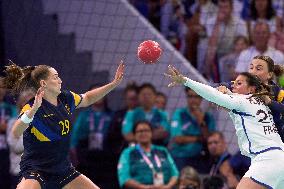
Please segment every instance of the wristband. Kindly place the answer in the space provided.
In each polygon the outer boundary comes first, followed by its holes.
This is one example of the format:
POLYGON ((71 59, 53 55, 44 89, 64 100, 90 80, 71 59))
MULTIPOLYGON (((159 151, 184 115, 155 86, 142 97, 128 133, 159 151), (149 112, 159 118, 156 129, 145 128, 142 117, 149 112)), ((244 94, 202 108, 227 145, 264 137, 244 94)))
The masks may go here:
POLYGON ((33 117, 31 118, 28 117, 26 113, 23 113, 23 114, 20 119, 23 123, 28 124, 32 122, 33 121, 33 117))

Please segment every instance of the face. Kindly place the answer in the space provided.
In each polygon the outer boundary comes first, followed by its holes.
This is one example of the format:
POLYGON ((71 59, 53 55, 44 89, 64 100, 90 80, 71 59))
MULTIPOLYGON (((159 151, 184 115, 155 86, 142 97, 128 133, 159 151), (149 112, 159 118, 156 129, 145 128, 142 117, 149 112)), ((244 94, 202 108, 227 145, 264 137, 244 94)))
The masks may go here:
POLYGON ((268 83, 268 82, 271 78, 273 74, 272 72, 269 72, 267 63, 263 60, 259 59, 253 59, 250 65, 249 70, 248 72, 259 77, 260 80, 264 83, 268 83))
POLYGON ((236 41, 234 48, 235 52, 240 53, 240 52, 248 47, 248 45, 245 41, 245 40, 241 38, 242 39, 238 39, 240 40, 236 41))
POLYGON ((266 12, 266 11, 268 4, 268 0, 255 0, 255 7, 258 13, 259 12, 266 12))
POLYGON ((61 90, 61 87, 62 81, 58 75, 57 71, 53 68, 49 68, 49 75, 47 79, 46 80, 42 80, 41 82, 41 86, 43 86, 45 90, 46 93, 48 93, 56 95, 56 96, 60 94, 61 90))
POLYGON ((128 90, 125 95, 125 99, 126 103, 128 109, 131 109, 135 108, 138 104, 138 96, 135 90, 128 90))
POLYGON ((224 139, 223 141, 222 138, 217 134, 213 134, 215 135, 210 136, 207 141, 207 144, 209 152, 211 156, 219 156, 223 154, 226 150, 226 147, 224 139))
POLYGON ((193 109, 200 108, 200 105, 202 101, 202 98, 196 93, 192 90, 187 90, 186 94, 188 107, 192 110, 193 109))
POLYGON ((166 105, 167 102, 165 97, 161 95, 159 95, 156 97, 156 101, 155 104, 157 108, 161 109, 165 109, 166 105))
POLYGON ((233 93, 244 94, 248 94, 253 93, 255 92, 254 87, 249 86, 247 82, 247 78, 245 76, 241 75, 239 75, 234 82, 232 86, 232 91, 233 93))
POLYGON ((270 35, 270 31, 269 30, 268 25, 263 23, 264 24, 257 24, 254 29, 253 32, 253 41, 256 47, 261 46, 259 47, 266 46, 267 46, 270 35))
POLYGON ((140 124, 136 127, 135 134, 134 134, 136 142, 139 144, 151 143, 152 136, 152 132, 150 127, 149 125, 145 123, 142 123, 140 124))
POLYGON ((139 94, 139 103, 142 105, 140 106, 147 107, 153 107, 155 103, 156 96, 154 92, 151 88, 146 87, 142 89, 139 94))
POLYGON ((229 1, 220 1, 218 4, 218 10, 223 13, 225 18, 230 18, 232 10, 232 9, 231 5, 229 1))

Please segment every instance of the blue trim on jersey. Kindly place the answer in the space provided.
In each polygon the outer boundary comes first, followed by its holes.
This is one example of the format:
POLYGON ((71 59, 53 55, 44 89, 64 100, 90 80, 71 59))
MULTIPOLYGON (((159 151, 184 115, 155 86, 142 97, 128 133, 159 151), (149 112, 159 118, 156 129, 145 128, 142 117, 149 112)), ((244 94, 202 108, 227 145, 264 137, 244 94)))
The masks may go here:
POLYGON ((41 120, 34 119, 33 123, 32 121, 32 126, 33 126, 49 139, 51 141, 59 140, 61 137, 50 130, 45 124, 40 121, 41 120))
POLYGON ((259 184, 269 189, 274 189, 272 187, 255 179, 252 177, 250 177, 252 180, 258 184, 259 184))
POLYGON ((253 116, 244 112, 240 112, 236 110, 232 110, 233 113, 240 115, 240 116, 242 120, 242 125, 246 136, 249 143, 249 150, 250 154, 257 155, 261 153, 262 153, 272 150, 282 150, 282 148, 278 147, 270 147, 266 149, 262 150, 258 152, 253 152, 251 149, 251 141, 249 139, 246 129, 243 116, 250 116, 254 117, 253 116))

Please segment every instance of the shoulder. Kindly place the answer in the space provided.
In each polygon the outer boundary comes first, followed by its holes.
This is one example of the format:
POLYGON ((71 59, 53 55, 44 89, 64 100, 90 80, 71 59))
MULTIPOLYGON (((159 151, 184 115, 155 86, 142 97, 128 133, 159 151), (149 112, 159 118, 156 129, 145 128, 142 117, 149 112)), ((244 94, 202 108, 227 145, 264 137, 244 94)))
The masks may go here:
POLYGON ((153 150, 164 152, 166 152, 167 154, 168 151, 166 147, 157 145, 151 145, 153 146, 153 150))
POLYGON ((177 108, 174 112, 174 114, 178 115, 179 114, 186 112, 186 108, 177 108))
POLYGON ((284 89, 280 89, 277 96, 277 100, 280 104, 281 103, 284 101, 284 89))
POLYGON ((126 148, 122 151, 121 155, 124 156, 129 156, 129 154, 130 154, 137 149, 136 148, 135 146, 130 146, 126 148))

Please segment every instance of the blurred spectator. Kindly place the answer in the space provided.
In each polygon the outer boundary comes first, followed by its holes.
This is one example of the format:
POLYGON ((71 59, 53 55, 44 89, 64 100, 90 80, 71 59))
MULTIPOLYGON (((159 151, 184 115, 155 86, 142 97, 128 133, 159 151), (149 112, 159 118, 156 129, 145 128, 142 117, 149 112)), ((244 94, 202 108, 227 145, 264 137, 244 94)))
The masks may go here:
POLYGON ((121 189, 122 188, 130 188, 141 189, 148 188, 167 189, 165 188, 172 189, 176 185, 178 176, 178 172, 174 162, 166 148, 160 146, 152 145, 152 128, 149 122, 145 121, 140 121, 142 122, 137 122, 133 128, 133 133, 137 142, 136 146, 131 146, 125 149, 121 154, 118 166, 118 176, 121 189))
POLYGON ((271 36, 269 42, 269 46, 270 46, 282 52, 283 54, 284 52, 284 32, 282 31, 280 32, 275 32, 274 35, 271 36))
POLYGON ((123 121, 127 111, 130 111, 134 109, 138 106, 138 87, 135 83, 131 83, 126 86, 126 87, 123 92, 126 106, 120 110, 116 111, 112 119, 108 134, 108 146, 112 149, 112 153, 113 152, 119 156, 123 148, 127 146, 128 142, 124 140, 124 138, 121 132, 122 128, 123 121))
MULTIPOLYGON (((7 142, 9 146, 10 158, 10 172, 9 170, 11 177, 11 189, 15 189, 16 188, 20 178, 19 171, 20 173, 20 166, 21 156, 24 150, 23 141, 23 135, 20 136, 20 138, 16 138, 13 134, 12 132, 12 128, 14 124, 17 119, 16 117, 9 119, 7 126, 7 134, 6 132, 7 138, 7 142)), ((26 91, 21 93, 17 100, 17 108, 19 114, 21 112, 20 111, 27 102, 33 97, 35 93, 32 91, 26 91)))
POLYGON ((221 167, 224 161, 228 160, 231 156, 232 155, 228 153, 227 149, 227 145, 224 138, 223 134, 220 132, 216 131, 212 133, 211 133, 207 140, 208 152, 209 150, 210 158, 210 165, 211 163, 210 169, 210 173, 209 171, 210 176, 214 176, 222 174, 221 169, 221 167))
POLYGON ((161 33, 173 44, 171 45, 175 46, 183 55, 185 51, 185 37, 187 32, 187 28, 185 22, 185 12, 184 7, 180 0, 163 0, 161 4, 161 33))
POLYGON ((155 106, 159 109, 165 110, 166 109, 167 101, 167 97, 164 93, 160 92, 158 92, 157 91, 156 98, 155 106))
POLYGON ((197 45, 200 39, 206 37, 206 30, 204 26, 208 20, 210 18, 214 17, 217 13, 217 6, 210 0, 198 0, 192 5, 190 10, 192 15, 194 15, 187 21, 187 25, 189 29, 188 34, 186 40, 186 50, 185 55, 192 65, 196 67, 197 65, 197 45))
POLYGON ((0 163, 0 188, 5 188, 5 189, 10 187, 9 163, 9 151, 6 138, 6 133, 7 125, 8 121, 12 118, 15 118, 17 115, 17 111, 16 106, 15 106, 4 101, 4 98, 6 94, 6 89, 2 88, 0 88, 0 158, 1 156, 0 163))
POLYGON ((284 14, 283 10, 284 12, 284 1, 280 0, 272 0, 273 8, 275 11, 278 17, 283 19, 284 14))
MULTIPOLYGON (((224 181, 226 181, 226 185, 230 188, 236 188, 236 187, 239 182, 237 177, 234 173, 233 167, 232 167, 230 163, 231 159, 231 154, 228 153, 227 149, 227 145, 224 138, 223 134, 220 132, 213 132, 208 138, 207 143, 210 156, 209 163, 210 161, 210 171, 209 175, 212 177, 213 176, 219 176, 224 178, 224 181)), ((233 161, 240 161, 241 159, 234 157, 233 161)))
POLYGON ((130 142, 134 142, 134 136, 132 132, 133 126, 137 121, 139 121, 146 120, 150 122, 153 127, 153 143, 155 144, 166 145, 169 135, 169 125, 166 112, 162 110, 155 107, 156 94, 156 90, 153 85, 149 83, 146 83, 139 87, 139 102, 140 106, 134 109, 135 110, 128 111, 123 122, 122 131, 122 133, 126 141, 130 142))
POLYGON ((160 0, 148 0, 148 7, 149 11, 148 18, 149 20, 157 30, 160 30, 160 8, 161 10, 160 4, 160 0))
POLYGON ((250 32, 252 31, 256 23, 256 22, 260 21, 265 22, 269 25, 270 32, 273 33, 277 31, 281 31, 281 21, 279 17, 277 16, 276 15, 275 11, 273 8, 272 4, 272 0, 252 0, 250 8, 250 20, 248 21, 250 32))
POLYGON ((199 47, 199 55, 198 70, 202 73, 206 74, 208 78, 218 83, 219 79, 218 60, 222 57, 230 52, 233 48, 234 38, 239 35, 248 36, 248 32, 246 23, 238 17, 237 17, 232 14, 233 8, 233 4, 232 0, 218 0, 218 11, 217 16, 209 19, 205 26, 208 38, 204 41, 200 42, 199 47))
POLYGON ((178 188, 176 189, 201 189, 201 183, 199 175, 197 171, 193 168, 189 166, 185 167, 181 170, 178 184, 178 188))
MULTIPOLYGON (((124 108, 115 112, 111 122, 108 134, 107 139, 106 138, 108 148, 111 149, 112 156, 110 161, 113 166, 111 166, 112 170, 111 169, 110 174, 115 174, 115 179, 116 177, 116 173, 119 157, 122 151, 127 145, 128 143, 124 139, 121 132, 122 127, 122 123, 127 111, 132 110, 137 107, 138 103, 138 88, 135 83, 129 83, 124 90, 124 97, 126 105, 124 108)), ((119 187, 117 178, 112 182, 113 186, 112 188, 117 188, 119 187)))
POLYGON ((211 132, 215 131, 215 122, 211 114, 207 112, 202 112, 200 105, 202 101, 202 98, 189 88, 185 88, 187 99, 187 107, 177 109, 174 113, 172 118, 171 129, 171 141, 169 147, 171 153, 176 163, 179 170, 188 165, 193 166, 199 173, 204 173, 204 170, 202 170, 202 163, 201 152, 205 149, 207 138, 211 132))
POLYGON ((252 35, 254 45, 247 49, 242 51, 239 57, 235 70, 236 73, 244 72, 248 70, 250 63, 253 58, 254 57, 258 55, 263 55, 268 56, 272 58, 276 64, 284 64, 284 57, 283 53, 278 50, 268 46, 268 44, 270 33, 269 27, 267 23, 263 22, 257 22, 255 25, 252 35))
POLYGON ((249 44, 249 42, 247 38, 243 36, 237 36, 234 41, 234 47, 233 52, 230 53, 226 55, 220 59, 219 64, 220 76, 221 82, 228 82, 234 80, 236 77, 235 71, 235 67, 237 63, 239 56, 241 52, 242 51, 248 48, 249 44))
POLYGON ((204 189, 223 189, 224 185, 224 182, 222 178, 218 176, 214 176, 206 178, 203 181, 203 183, 204 189))
MULTIPOLYGON (((84 111, 80 112, 76 121, 73 128, 71 136, 71 148, 70 152, 71 152, 72 161, 76 167, 76 164, 79 171, 88 176, 91 180, 95 180, 100 187, 105 188, 109 188, 105 185, 109 184, 109 180, 114 179, 110 177, 115 175, 110 174, 110 171, 114 165, 111 161, 111 149, 108 148, 106 138, 108 134, 110 124, 111 120, 111 113, 108 108, 106 98, 103 98, 95 103, 88 109, 84 111)), ((90 88, 92 89, 98 86, 95 86, 90 88)))

